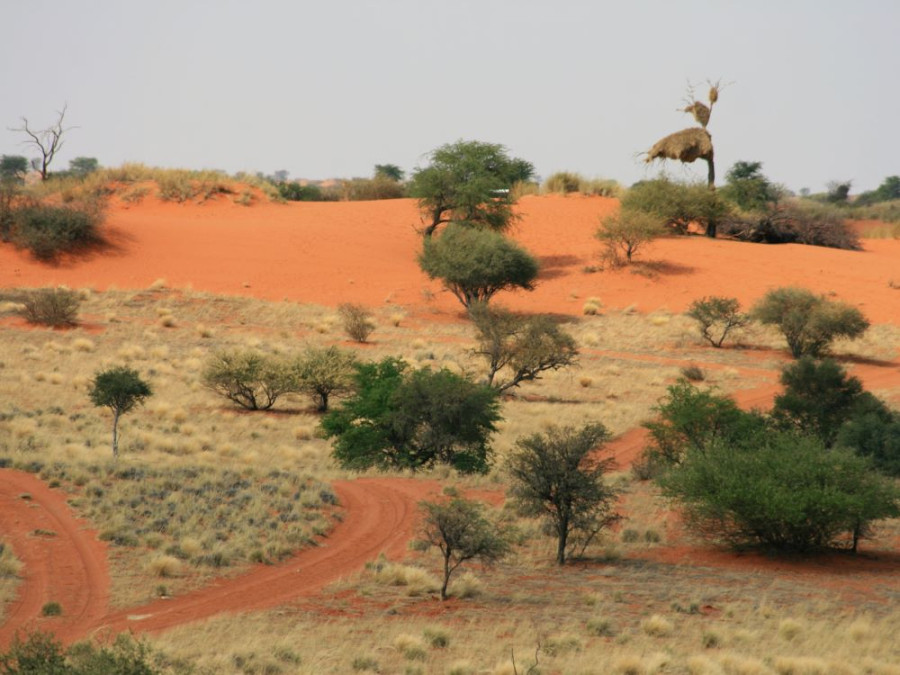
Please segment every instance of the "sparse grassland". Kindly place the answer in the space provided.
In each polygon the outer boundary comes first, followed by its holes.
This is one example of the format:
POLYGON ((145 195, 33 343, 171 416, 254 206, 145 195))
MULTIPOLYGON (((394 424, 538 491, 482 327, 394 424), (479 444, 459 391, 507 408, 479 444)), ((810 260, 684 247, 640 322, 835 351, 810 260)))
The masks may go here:
MULTIPOLYGON (((390 305, 372 310, 379 329, 366 346, 347 340, 336 308, 188 293, 158 283, 143 291, 81 291, 80 325, 67 330, 16 327, 14 294, 0 293, 0 354, 0 463, 33 471, 68 490, 73 507, 111 543, 112 602, 118 607, 148 600, 161 592, 179 594, 217 575, 236 573, 254 561, 275 561, 329 529, 332 494, 327 482, 348 476, 331 461, 329 444, 317 436, 318 415, 307 396, 286 396, 268 413, 237 410, 202 386, 203 365, 213 350, 250 348, 274 355, 298 354, 307 346, 339 345, 364 361, 399 355, 416 367, 428 366, 483 377, 484 360, 472 353, 476 331, 467 323, 432 323, 412 309, 390 305), (92 406, 87 394, 93 372, 116 364, 135 368, 152 385, 155 396, 120 422, 121 457, 111 460, 108 415, 92 406)), ((171 661, 196 664, 197 672, 345 673, 355 671, 512 673, 511 654, 523 673, 537 654, 543 672, 680 673, 898 672, 895 642, 900 616, 878 593, 898 591, 877 568, 852 581, 844 574, 787 567, 774 574, 748 566, 719 566, 683 547, 689 540, 651 485, 637 482, 624 470, 609 477, 622 491, 623 522, 587 550, 588 560, 560 569, 552 564, 554 544, 534 521, 516 520, 516 555, 488 573, 478 568, 454 581, 449 609, 436 611, 437 556, 412 551, 404 562, 379 561, 314 598, 273 613, 227 616, 169 631, 152 639, 171 661), (647 630, 655 614, 670 628, 647 630), (788 619, 803 627, 784 639, 788 619), (803 671, 803 658, 821 669, 803 671)), ((579 425, 600 420, 616 435, 640 425, 684 367, 701 363, 706 382, 727 393, 772 382, 772 373, 788 358, 779 334, 749 327, 723 350, 704 347, 690 318, 665 312, 602 311, 567 320, 580 351, 577 365, 524 385, 503 401, 494 468, 485 476, 462 479, 440 467, 427 475, 459 489, 504 490, 503 460, 518 438, 557 424, 579 425)), ((874 326, 861 341, 833 346, 838 355, 860 361, 896 358, 900 336, 894 326, 874 326)), ((880 526, 879 545, 888 548, 900 541, 900 522, 880 526)), ((900 392, 886 392, 896 406, 900 392)))

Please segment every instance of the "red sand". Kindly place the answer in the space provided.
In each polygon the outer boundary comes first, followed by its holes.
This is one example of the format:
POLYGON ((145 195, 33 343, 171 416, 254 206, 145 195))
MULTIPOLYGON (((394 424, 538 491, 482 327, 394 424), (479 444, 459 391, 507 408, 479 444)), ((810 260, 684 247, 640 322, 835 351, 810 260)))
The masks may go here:
MULTIPOLYGON (((422 289, 439 290, 439 285, 426 279, 414 262, 420 243, 418 214, 412 200, 373 202, 239 206, 225 200, 200 206, 166 204, 150 199, 135 208, 113 203, 106 227, 113 249, 48 267, 7 246, 0 246, 0 287, 64 284, 73 287, 142 289, 162 278, 171 286, 220 293, 333 305, 348 301, 374 305, 390 302, 418 312, 458 317, 457 301, 445 293, 429 301, 422 289)), ((25 565, 22 587, 0 630, 0 644, 6 644, 17 628, 36 626, 54 631, 66 641, 100 629, 157 630, 220 613, 268 608, 314 593, 330 582, 355 571, 380 552, 401 557, 413 529, 416 502, 438 491, 437 483, 396 479, 365 479, 335 484, 345 510, 344 517, 320 547, 301 553, 282 565, 255 568, 246 575, 217 583, 179 598, 109 613, 105 546, 70 513, 63 496, 29 475, 7 470, 0 472, 0 525, 25 565), (40 607, 52 598, 64 605, 63 617, 39 619, 40 607), (37 530, 56 532, 54 537, 35 535, 37 530)), ((792 245, 768 246, 692 237, 658 240, 641 257, 655 264, 656 273, 649 277, 624 270, 590 274, 583 269, 596 263, 600 245, 593 237, 600 215, 616 207, 614 199, 548 196, 524 198, 518 208, 522 216, 513 233, 544 264, 540 284, 535 292, 508 294, 500 301, 515 309, 578 315, 584 298, 598 296, 607 307, 681 311, 695 298, 711 294, 734 296, 747 306, 773 286, 800 285, 856 303, 874 323, 897 322, 900 293, 888 283, 900 281, 900 240, 869 240, 861 253, 792 245)), ((653 556, 669 562, 775 568, 759 558, 741 558, 711 550, 672 546, 654 550, 653 556)), ((869 386, 893 386, 900 378, 892 365, 864 363, 852 368, 869 386)), ((645 432, 635 429, 614 442, 611 449, 622 467, 631 463, 642 446, 645 432)), ((747 407, 768 405, 776 389, 773 383, 738 394, 739 403, 747 407)))
MULTIPOLYGON (((422 240, 415 230, 421 225, 414 201, 264 204, 245 208, 226 200, 203 205, 162 203, 149 198, 137 207, 112 203, 105 227, 115 248, 50 268, 7 246, 0 246, 0 287, 64 284, 73 287, 144 289, 160 278, 171 286, 220 293, 333 305, 348 301, 372 305, 390 302, 413 309, 427 305, 455 316, 460 306, 445 292, 427 304, 422 289, 441 290, 438 283, 427 280, 414 261, 422 240)), ((589 274, 583 268, 597 264, 600 244, 593 236, 601 215, 616 207, 615 199, 575 196, 524 197, 517 209, 522 216, 512 234, 539 257, 544 268, 536 291, 507 294, 499 300, 515 309, 580 315, 583 300, 573 301, 571 295, 599 297, 607 307, 637 306, 640 311, 683 311, 693 299, 710 294, 738 297, 746 307, 773 286, 800 285, 856 303, 874 323, 897 322, 900 293, 888 283, 900 283, 900 240, 866 240, 865 251, 856 252, 795 245, 777 246, 708 239, 700 236, 661 239, 638 256, 657 265, 656 274, 650 278, 626 270, 589 274)))

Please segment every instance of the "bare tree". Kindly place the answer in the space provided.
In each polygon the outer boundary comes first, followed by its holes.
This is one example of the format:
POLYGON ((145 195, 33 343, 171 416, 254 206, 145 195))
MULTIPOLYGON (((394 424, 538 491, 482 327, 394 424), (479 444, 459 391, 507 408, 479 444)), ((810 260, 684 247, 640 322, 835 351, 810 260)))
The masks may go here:
POLYGON ((44 129, 32 129, 29 125, 29 121, 23 115, 22 119, 23 125, 18 128, 9 128, 13 131, 25 133, 29 138, 22 143, 32 145, 40 151, 41 157, 33 162, 34 168, 39 170, 43 181, 47 179, 49 167, 54 158, 63 145, 63 135, 72 128, 63 126, 64 119, 67 109, 67 104, 64 104, 62 110, 58 111, 58 117, 55 123, 44 129))

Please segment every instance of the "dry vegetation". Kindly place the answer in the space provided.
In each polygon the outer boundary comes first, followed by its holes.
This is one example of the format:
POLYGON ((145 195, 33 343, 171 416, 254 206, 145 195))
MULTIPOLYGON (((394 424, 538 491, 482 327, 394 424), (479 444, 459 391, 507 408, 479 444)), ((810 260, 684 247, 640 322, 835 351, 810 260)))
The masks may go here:
MULTIPOLYGON (((410 309, 389 305, 371 310, 375 329, 367 345, 348 341, 337 309, 216 296, 170 289, 161 281, 145 291, 81 291, 80 323, 71 329, 23 328, 10 304, 0 308, 0 462, 33 471, 70 492, 72 505, 112 544, 113 603, 121 607, 164 593, 178 594, 219 574, 233 574, 253 561, 277 560, 328 530, 333 497, 327 482, 345 475, 331 462, 328 444, 317 436, 318 417, 309 398, 288 395, 268 413, 247 413, 233 407, 201 386, 204 360, 216 349, 254 348, 271 354, 295 354, 307 346, 339 344, 367 361, 398 354, 412 363, 480 376, 484 364, 472 354, 475 333, 469 324, 427 322, 410 309), (86 393, 94 371, 114 365, 129 365, 150 382, 156 395, 121 421, 121 458, 111 460, 108 414, 91 406, 86 393)), ((434 599, 438 559, 412 550, 403 564, 378 561, 311 600, 273 613, 223 617, 173 630, 152 639, 173 665, 192 663, 201 673, 323 673, 328 672, 497 673, 525 672, 537 655, 541 672, 678 673, 897 673, 899 615, 887 601, 899 591, 881 568, 861 568, 859 580, 827 568, 738 566, 676 556, 686 537, 653 488, 623 471, 611 477, 623 490, 623 522, 587 551, 590 560, 560 570, 553 565, 552 545, 531 521, 517 522, 520 547, 510 561, 485 574, 476 566, 453 582, 455 599, 443 606, 434 599)), ((517 438, 555 425, 601 421, 616 435, 638 426, 684 367, 700 362, 707 382, 727 392, 768 384, 785 354, 778 334, 752 327, 736 337, 737 347, 714 350, 704 347, 690 318, 668 313, 606 312, 598 299, 592 311, 566 324, 581 349, 577 365, 523 386, 503 403, 504 420, 495 439, 498 468, 517 438)), ((876 326, 862 341, 834 347, 837 354, 862 359, 894 359, 900 339, 896 326, 876 326)), ((497 467, 486 476, 462 480, 439 468, 431 475, 461 489, 503 489, 505 478, 497 467)), ((896 548, 900 523, 885 524, 876 544, 896 548)), ((877 392, 897 404, 900 392, 877 392)))

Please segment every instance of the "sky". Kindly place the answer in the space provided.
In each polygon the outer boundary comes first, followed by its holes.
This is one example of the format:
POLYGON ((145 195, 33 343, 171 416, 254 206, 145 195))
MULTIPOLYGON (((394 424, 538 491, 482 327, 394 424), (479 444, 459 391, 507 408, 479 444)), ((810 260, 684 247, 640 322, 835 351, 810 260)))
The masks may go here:
MULTIPOLYGON (((658 175, 660 166, 644 164, 641 155, 659 138, 695 123, 682 109, 691 83, 702 101, 710 80, 725 84, 710 120, 720 181, 734 161, 760 161, 768 178, 793 190, 823 191, 829 181, 852 181, 854 193, 877 187, 886 176, 900 174, 900 86, 900 1, 872 0, 843 3, 830 0, 618 0, 292 0, 0 0, 4 29, 0 49, 0 154, 34 155, 15 131, 24 115, 34 128, 48 127, 67 104, 65 144, 52 168, 63 169, 76 156, 96 157, 104 167, 137 161, 152 166, 270 173, 286 169, 292 178, 372 176, 374 164, 396 164, 408 172, 428 164, 428 151, 461 139, 504 144, 511 155, 531 161, 540 177, 564 170, 630 183, 658 175)), ((665 171, 674 179, 705 179, 705 164, 670 164, 665 171)))

